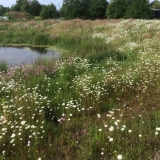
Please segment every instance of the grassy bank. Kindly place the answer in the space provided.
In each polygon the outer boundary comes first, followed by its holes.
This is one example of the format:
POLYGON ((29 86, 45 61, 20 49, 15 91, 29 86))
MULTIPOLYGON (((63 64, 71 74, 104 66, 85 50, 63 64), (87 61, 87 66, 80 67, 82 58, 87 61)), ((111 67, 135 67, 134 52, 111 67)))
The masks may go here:
POLYGON ((160 142, 160 114, 159 103, 160 99, 159 95, 160 91, 160 71, 159 38, 160 32, 159 25, 160 21, 130 20, 111 20, 83 21, 79 20, 65 21, 51 21, 32 21, 26 23, 10 22, 0 23, 1 36, 0 43, 5 44, 38 44, 51 46, 62 47, 70 52, 71 55, 59 61, 41 59, 37 59, 32 66, 19 66, 7 71, 5 61, 0 64, 0 126, 0 159, 13 160, 17 159, 30 160, 34 159, 50 160, 54 159, 59 160, 115 160, 119 159, 128 160, 156 160, 159 158, 160 142))

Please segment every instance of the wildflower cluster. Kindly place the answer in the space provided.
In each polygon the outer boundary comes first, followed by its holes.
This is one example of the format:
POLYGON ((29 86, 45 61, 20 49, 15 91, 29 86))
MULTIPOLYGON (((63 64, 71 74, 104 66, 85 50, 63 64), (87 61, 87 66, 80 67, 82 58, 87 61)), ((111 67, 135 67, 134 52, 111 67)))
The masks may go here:
MULTIPOLYGON (((149 159, 157 157, 160 146, 159 135, 160 130, 159 125, 160 114, 159 107, 160 76, 159 36, 160 29, 158 21, 132 20, 121 20, 103 23, 103 26, 93 27, 91 32, 87 30, 82 34, 90 34, 85 36, 94 38, 98 37, 107 43, 111 48, 113 45, 120 54, 125 54, 131 58, 123 61, 118 61, 111 59, 107 59, 91 61, 86 58, 74 57, 57 61, 48 61, 43 64, 36 63, 31 66, 17 66, 0 75, 0 159, 84 159, 115 159, 119 160, 128 159, 149 159)), ((96 46, 97 52, 102 47, 96 46)), ((78 27, 75 33, 79 32, 78 27)), ((72 38, 77 37, 72 34, 72 38)), ((75 19, 74 23, 78 23, 75 19)), ((58 35, 63 37, 65 35, 58 35)))

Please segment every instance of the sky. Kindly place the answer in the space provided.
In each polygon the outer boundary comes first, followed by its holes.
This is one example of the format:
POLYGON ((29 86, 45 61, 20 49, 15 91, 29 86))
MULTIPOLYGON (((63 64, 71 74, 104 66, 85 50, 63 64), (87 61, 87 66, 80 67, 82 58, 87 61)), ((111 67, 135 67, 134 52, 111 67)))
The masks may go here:
MULTIPOLYGON (((58 9, 62 6, 63 0, 39 0, 37 1, 41 4, 43 4, 47 5, 53 3, 56 7, 58 9)), ((14 4, 16 4, 16 0, 0 0, 0 5, 3 5, 5 7, 10 7, 14 4)))

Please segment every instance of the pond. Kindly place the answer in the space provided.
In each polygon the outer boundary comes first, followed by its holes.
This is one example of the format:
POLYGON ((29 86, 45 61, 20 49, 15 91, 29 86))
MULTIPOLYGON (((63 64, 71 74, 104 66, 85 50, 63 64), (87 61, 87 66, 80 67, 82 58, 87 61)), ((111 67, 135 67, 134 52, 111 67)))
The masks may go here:
POLYGON ((34 60, 41 57, 46 58, 50 58, 59 59, 60 57, 60 53, 57 51, 45 48, 37 47, 16 47, 4 46, 0 46, 0 61, 5 61, 8 65, 8 67, 12 67, 21 65, 22 64, 30 64, 34 62, 34 60))

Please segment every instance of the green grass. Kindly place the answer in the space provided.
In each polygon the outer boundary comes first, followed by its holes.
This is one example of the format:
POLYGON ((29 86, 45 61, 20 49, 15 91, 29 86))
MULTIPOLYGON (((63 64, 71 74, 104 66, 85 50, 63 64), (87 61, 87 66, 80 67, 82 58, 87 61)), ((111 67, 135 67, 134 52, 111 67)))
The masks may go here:
MULTIPOLYGON (((0 159, 11 160, 30 160, 35 159, 49 160, 53 159, 58 160, 64 159, 69 160, 115 160, 119 159, 128 160, 146 160, 157 159, 160 147, 159 134, 160 128, 159 94, 160 92, 160 56, 153 52, 153 48, 146 50, 148 46, 144 49, 144 43, 141 47, 141 51, 137 52, 136 49, 117 50, 121 42, 114 40, 113 43, 107 44, 100 38, 88 38, 94 29, 101 33, 102 29, 97 29, 93 27, 91 32, 86 30, 79 33, 76 32, 77 26, 72 34, 63 32, 59 35, 51 39, 48 32, 41 34, 33 31, 35 30, 23 32, 24 37, 19 35, 21 29, 14 33, 2 33, 7 39, 1 41, 9 43, 17 42, 21 39, 25 43, 41 44, 55 45, 69 50, 70 55, 58 61, 51 59, 38 59, 29 66, 23 66, 12 68, 8 70, 5 62, 1 62, 0 66, 0 70, 5 71, 0 74, 0 151, 0 159), (35 38, 31 40, 25 39, 28 35, 35 35, 35 38), (143 49, 150 52, 140 54, 143 49)), ((118 21, 117 25, 121 25, 118 21)))
POLYGON ((6 73, 8 69, 7 62, 5 61, 1 61, 0 64, 0 70, 1 72, 5 72, 6 73))
MULTIPOLYGON (((91 70, 92 63, 83 59, 72 58, 61 62, 55 62, 51 74, 50 62, 44 64, 40 66, 25 67, 12 69, 9 78, 6 74, 6 79, 1 82, 1 116, 1 127, 2 133, 1 150, 6 152, 4 155, 5 159, 38 159, 39 156, 43 159, 50 159, 54 157, 60 159, 64 157, 70 159, 116 159, 118 154, 122 154, 124 159, 148 159, 152 157, 159 145, 158 136, 155 135, 156 127, 159 127, 158 118, 160 115, 157 111, 158 104, 148 112, 149 108, 148 104, 152 105, 152 97, 147 98, 147 94, 151 91, 157 92, 159 87, 154 85, 143 93, 144 88, 138 89, 140 86, 144 86, 145 82, 140 81, 144 78, 139 74, 139 70, 133 79, 138 79, 134 85, 129 85, 127 81, 122 80, 119 75, 113 80, 110 76, 109 72, 116 73, 117 63, 113 62, 112 67, 104 73, 105 68, 111 66, 111 64, 103 64, 95 63, 91 70), (86 148, 88 153, 86 158, 86 148), (150 116, 151 121, 147 120, 150 116), (127 132, 131 129, 131 133, 127 132), (6 144, 7 148, 3 145, 6 144), (145 152, 148 154, 143 154, 145 152)), ((123 75, 132 81, 133 77, 127 77, 124 71, 126 70, 121 63, 123 75)), ((148 74, 147 66, 144 66, 143 71, 144 76, 148 74)), ((156 68, 155 64, 149 64, 156 68)), ((151 81, 155 81, 155 75, 151 81)), ((146 79, 151 77, 145 76, 146 79)), ((156 79, 157 83, 160 80, 156 79)))

